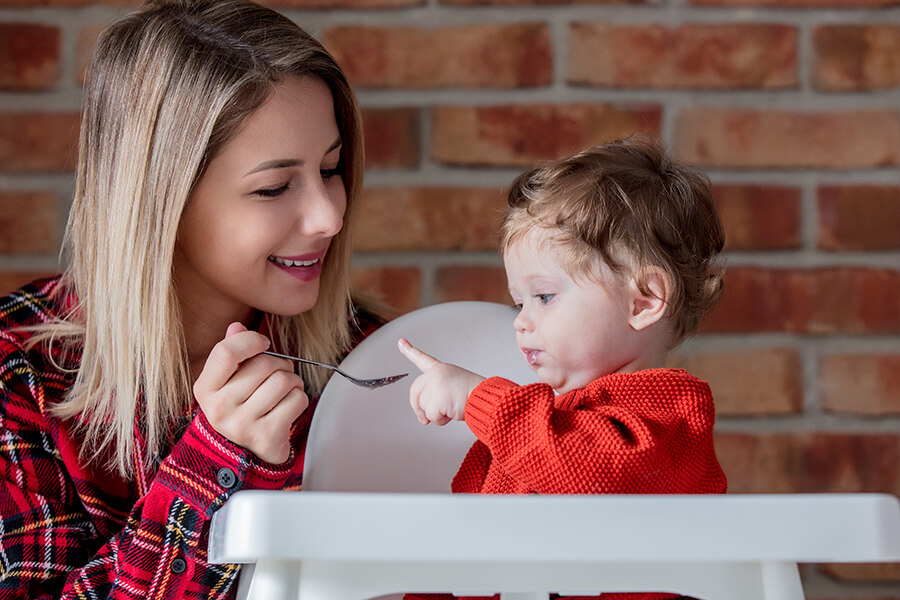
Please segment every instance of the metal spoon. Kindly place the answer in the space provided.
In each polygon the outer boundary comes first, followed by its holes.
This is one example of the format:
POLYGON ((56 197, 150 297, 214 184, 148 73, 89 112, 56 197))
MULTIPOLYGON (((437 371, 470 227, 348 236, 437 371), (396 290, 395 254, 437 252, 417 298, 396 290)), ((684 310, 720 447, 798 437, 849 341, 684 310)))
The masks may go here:
POLYGON ((378 378, 367 379, 357 378, 346 373, 334 366, 318 362, 308 359, 291 356, 268 351, 262 353, 299 362, 311 364, 330 369, 336 372, 358 386, 373 389, 388 385, 408 375, 407 373, 378 378))

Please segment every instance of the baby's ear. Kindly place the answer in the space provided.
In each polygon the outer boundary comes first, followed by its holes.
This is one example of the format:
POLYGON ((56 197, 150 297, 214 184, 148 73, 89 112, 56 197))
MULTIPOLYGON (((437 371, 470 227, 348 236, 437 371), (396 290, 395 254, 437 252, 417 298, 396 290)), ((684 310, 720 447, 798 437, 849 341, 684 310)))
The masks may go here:
POLYGON ((667 306, 666 300, 670 292, 670 280, 664 270, 658 267, 646 267, 637 276, 644 285, 639 287, 637 278, 630 279, 629 290, 631 297, 631 316, 628 322, 633 329, 640 331, 662 320, 665 315, 667 306))

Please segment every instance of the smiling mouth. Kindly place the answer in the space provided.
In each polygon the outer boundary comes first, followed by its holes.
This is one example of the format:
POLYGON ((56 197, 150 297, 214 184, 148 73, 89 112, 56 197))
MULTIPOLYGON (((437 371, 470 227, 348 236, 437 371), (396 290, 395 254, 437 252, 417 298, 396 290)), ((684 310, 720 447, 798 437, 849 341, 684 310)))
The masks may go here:
POLYGON ((319 259, 303 260, 292 260, 274 256, 269 256, 268 260, 273 263, 287 267, 308 267, 313 266, 320 262, 319 259))

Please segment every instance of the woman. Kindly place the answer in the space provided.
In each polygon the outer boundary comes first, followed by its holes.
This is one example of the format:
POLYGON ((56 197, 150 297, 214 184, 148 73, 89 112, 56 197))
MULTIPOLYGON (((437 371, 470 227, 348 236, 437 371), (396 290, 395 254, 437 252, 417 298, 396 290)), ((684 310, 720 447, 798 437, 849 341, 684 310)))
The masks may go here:
POLYGON ((297 489, 302 476, 302 453, 312 412, 308 405, 320 393, 328 374, 313 367, 295 373, 292 363, 260 353, 269 348, 334 363, 378 323, 352 301, 348 283, 350 222, 361 183, 363 162, 358 105, 340 69, 320 44, 283 16, 244 0, 158 0, 107 28, 97 43, 85 95, 75 194, 66 237, 70 265, 60 277, 33 283, 0 301, 0 598, 222 598, 234 596, 237 567, 206 563, 207 535, 212 514, 238 489, 297 489))

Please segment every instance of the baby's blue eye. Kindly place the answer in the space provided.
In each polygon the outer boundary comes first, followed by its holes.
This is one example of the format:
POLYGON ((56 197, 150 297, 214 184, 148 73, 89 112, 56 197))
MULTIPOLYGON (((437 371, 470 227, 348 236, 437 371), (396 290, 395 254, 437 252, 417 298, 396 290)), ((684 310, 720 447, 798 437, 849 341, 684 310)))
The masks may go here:
POLYGON ((538 299, 541 304, 546 304, 550 302, 556 294, 548 294, 544 293, 546 294, 536 294, 536 298, 538 299))

